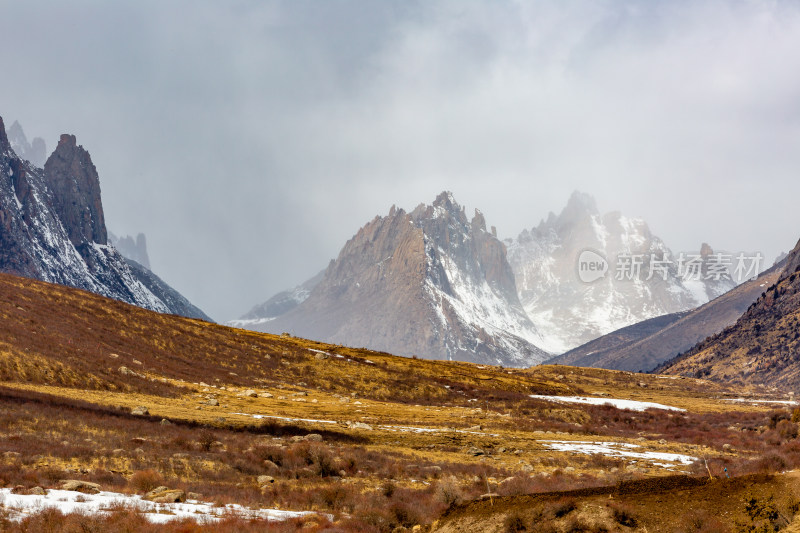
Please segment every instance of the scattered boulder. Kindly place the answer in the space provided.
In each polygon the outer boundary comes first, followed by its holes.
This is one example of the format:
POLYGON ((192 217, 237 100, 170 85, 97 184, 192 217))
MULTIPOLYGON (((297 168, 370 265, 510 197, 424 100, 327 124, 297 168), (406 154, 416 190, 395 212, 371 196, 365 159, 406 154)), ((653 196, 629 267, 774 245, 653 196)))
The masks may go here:
POLYGON ((155 503, 174 503, 185 502, 187 497, 185 491, 177 489, 171 490, 164 487, 159 487, 145 494, 144 500, 145 499, 152 501, 155 503))
POLYGON ((271 393, 265 392, 258 395, 262 398, 273 398, 273 396, 271 393))
POLYGON ((187 492, 186 495, 187 500, 193 500, 197 501, 202 499, 202 494, 194 492, 187 492))
POLYGON ((726 452, 731 452, 733 447, 732 446, 732 445, 728 443, 724 443, 726 444, 723 444, 723 450, 726 452))
POLYGON ((212 406, 219 406, 219 402, 216 398, 212 398, 207 401, 207 405, 212 406))
POLYGON ((46 495, 46 490, 41 487, 37 486, 32 488, 28 491, 29 496, 30 495, 39 495, 43 496, 46 495))
POLYGON ((352 422, 348 424, 348 428, 350 429, 363 430, 373 430, 372 426, 362 422, 352 422))
POLYGON ((160 421, 160 425, 165 426, 169 426, 173 424, 169 421, 170 420, 165 419, 163 419, 160 421))
POLYGON ((474 447, 474 446, 467 449, 467 453, 470 455, 475 456, 480 456, 485 455, 485 451, 477 447, 474 447))
POLYGON ((60 480, 61 490, 72 491, 94 494, 101 492, 101 485, 81 480, 60 480))
POLYGON ((304 437, 304 440, 312 442, 320 442, 324 441, 322 435, 314 433, 310 434, 309 434, 304 437))
POLYGON ((273 484, 275 481, 274 477, 266 475, 262 475, 258 476, 257 481, 258 485, 263 487, 264 486, 271 484, 273 484))
POLYGON ((149 409, 145 406, 137 406, 131 410, 131 414, 133 415, 140 416, 149 416, 149 409))

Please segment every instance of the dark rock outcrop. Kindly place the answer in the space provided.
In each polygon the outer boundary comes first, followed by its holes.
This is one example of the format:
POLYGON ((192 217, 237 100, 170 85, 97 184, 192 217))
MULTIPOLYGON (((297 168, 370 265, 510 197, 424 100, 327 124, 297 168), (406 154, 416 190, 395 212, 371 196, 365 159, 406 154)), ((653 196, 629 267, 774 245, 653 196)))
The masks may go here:
POLYGON ((160 280, 156 283, 128 264, 115 248, 108 245, 100 192, 99 177, 88 153, 78 145, 74 136, 64 134, 55 152, 42 169, 17 156, 8 140, 3 122, 0 117, 0 271, 82 289, 159 312, 199 316, 196 309, 185 306, 176 293, 160 280))
POLYGON ((47 160, 44 166, 46 184, 53 194, 53 207, 67 230, 71 242, 77 247, 92 242, 103 245, 107 244, 107 235, 100 192, 99 176, 88 152, 78 145, 75 136, 63 134, 54 152, 47 160))

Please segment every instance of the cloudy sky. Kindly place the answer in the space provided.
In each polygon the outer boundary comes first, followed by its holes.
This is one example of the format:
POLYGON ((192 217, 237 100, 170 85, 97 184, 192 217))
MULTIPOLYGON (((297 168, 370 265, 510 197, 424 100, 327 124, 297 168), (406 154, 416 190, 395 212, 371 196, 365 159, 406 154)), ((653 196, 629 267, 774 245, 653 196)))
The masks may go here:
POLYGON ((478 206, 502 237, 511 237, 563 206, 573 189, 594 194, 601 209, 644 217, 674 251, 698 249, 701 241, 729 250, 760 250, 771 259, 800 238, 800 5, 793 1, 502 1, 208 1, 196 0, 74 1, 0 0, 0 114, 8 124, 19 119, 29 137, 42 136, 51 150, 61 133, 70 132, 89 150, 100 174, 107 223, 116 234, 146 233, 153 270, 219 321, 235 318, 276 291, 297 284, 321 270, 361 225, 393 204, 409 209, 447 189, 470 211, 478 206))

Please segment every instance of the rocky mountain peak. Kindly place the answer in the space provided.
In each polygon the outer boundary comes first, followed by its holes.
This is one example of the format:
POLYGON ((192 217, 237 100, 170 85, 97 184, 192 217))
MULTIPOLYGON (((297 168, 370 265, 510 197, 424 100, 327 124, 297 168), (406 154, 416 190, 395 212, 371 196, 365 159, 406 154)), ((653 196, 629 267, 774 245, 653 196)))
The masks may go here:
POLYGON ((27 160, 37 167, 42 167, 47 156, 45 141, 37 136, 30 144, 21 126, 18 121, 14 122, 7 132, 7 138, 12 150, 23 160, 27 160))
POLYGON ((471 223, 473 231, 481 230, 482 231, 486 231, 486 223, 485 218, 482 212, 476 208, 475 210, 475 214, 473 218, 471 223))
POLYGON ((578 191, 574 191, 570 197, 566 205, 558 217, 558 220, 563 223, 567 223, 589 216, 600 214, 594 197, 588 194, 578 191))
POLYGON ((398 354, 519 366, 526 366, 543 360, 547 355, 535 345, 541 338, 522 308, 517 295, 513 272, 507 260, 505 246, 491 233, 487 232, 485 219, 477 209, 471 221, 450 192, 442 192, 431 205, 421 204, 409 214, 393 206, 388 216, 375 218, 364 226, 345 244, 336 260, 330 264, 321 279, 307 295, 300 291, 292 291, 299 303, 285 306, 290 310, 275 318, 276 303, 286 301, 289 291, 254 310, 264 313, 251 315, 236 324, 271 332, 287 331, 300 336, 375 348, 398 354))
POLYGON ((10 146, 8 138, 2 117, 0 117, 0 154, 3 154, 10 150, 10 146))
POLYGON ((55 150, 45 163, 44 167, 46 184, 54 194, 54 206, 66 229, 71 242, 77 247, 88 242, 92 242, 103 245, 107 244, 107 235, 100 191, 99 176, 89 154, 83 147, 78 145, 75 135, 62 134, 55 150))

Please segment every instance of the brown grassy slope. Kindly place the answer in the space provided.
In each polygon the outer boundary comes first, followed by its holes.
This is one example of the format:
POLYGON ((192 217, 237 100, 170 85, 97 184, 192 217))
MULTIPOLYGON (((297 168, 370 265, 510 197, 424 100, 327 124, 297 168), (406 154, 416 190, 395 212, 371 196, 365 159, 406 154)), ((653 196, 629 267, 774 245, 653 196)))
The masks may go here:
POLYGON ((0 380, 38 383, 72 387, 170 395, 177 393, 173 388, 157 381, 136 378, 137 374, 153 373, 188 382, 220 382, 243 387, 303 383, 307 386, 349 394, 355 391, 377 399, 399 399, 409 402, 463 401, 463 395, 448 389, 446 385, 472 389, 478 397, 500 393, 580 393, 579 388, 548 379, 516 374, 512 375, 493 367, 480 367, 458 363, 397 358, 390 355, 292 338, 239 330, 193 319, 155 313, 79 290, 0 273, 0 380), (324 356, 312 350, 323 351, 332 356, 324 356))
POLYGON ((508 496, 580 486, 613 485, 620 481, 675 472, 646 459, 625 459, 552 451, 547 440, 615 441, 638 445, 644 451, 705 455, 715 472, 726 466, 740 473, 766 468, 781 470, 800 463, 800 447, 791 411, 721 401, 744 391, 702 380, 558 366, 520 370, 453 362, 419 360, 293 338, 248 332, 184 318, 156 314, 81 291, 0 274, 0 481, 1 485, 52 488, 58 479, 81 477, 115 490, 142 492, 137 480, 146 472, 170 486, 200 492, 215 501, 335 513, 337 522, 356 521, 342 531, 387 531, 433 520, 453 495, 470 500, 489 490, 508 496), (530 398, 530 394, 589 395, 652 401, 687 409, 685 414, 667 411, 630 412, 609 407, 554 403, 530 398), (132 416, 130 408, 141 405, 150 409, 151 417, 132 416), (258 486, 258 475, 274 476, 267 490, 258 486), (308 433, 320 434, 323 442, 292 439, 308 433), (370 424, 372 429, 348 425, 347 420, 370 424), (764 467, 760 461, 765 454, 776 458, 764 467), (292 420, 254 418, 263 414, 292 420))
POLYGON ((541 495, 528 495, 469 503, 448 513, 432 530, 437 533, 465 533, 475 531, 504 533, 510 531, 611 531, 665 533, 699 531, 722 533, 738 531, 777 531, 790 523, 800 501, 800 479, 794 473, 780 476, 753 475, 732 479, 689 478, 680 476, 624 483, 616 486, 541 495))
POLYGON ((734 325, 699 344, 688 352, 667 363, 657 371, 662 373, 705 378, 716 381, 731 383, 766 384, 792 391, 800 391, 800 265, 795 265, 800 258, 800 242, 787 258, 787 266, 776 283, 766 288, 758 299, 734 325))

